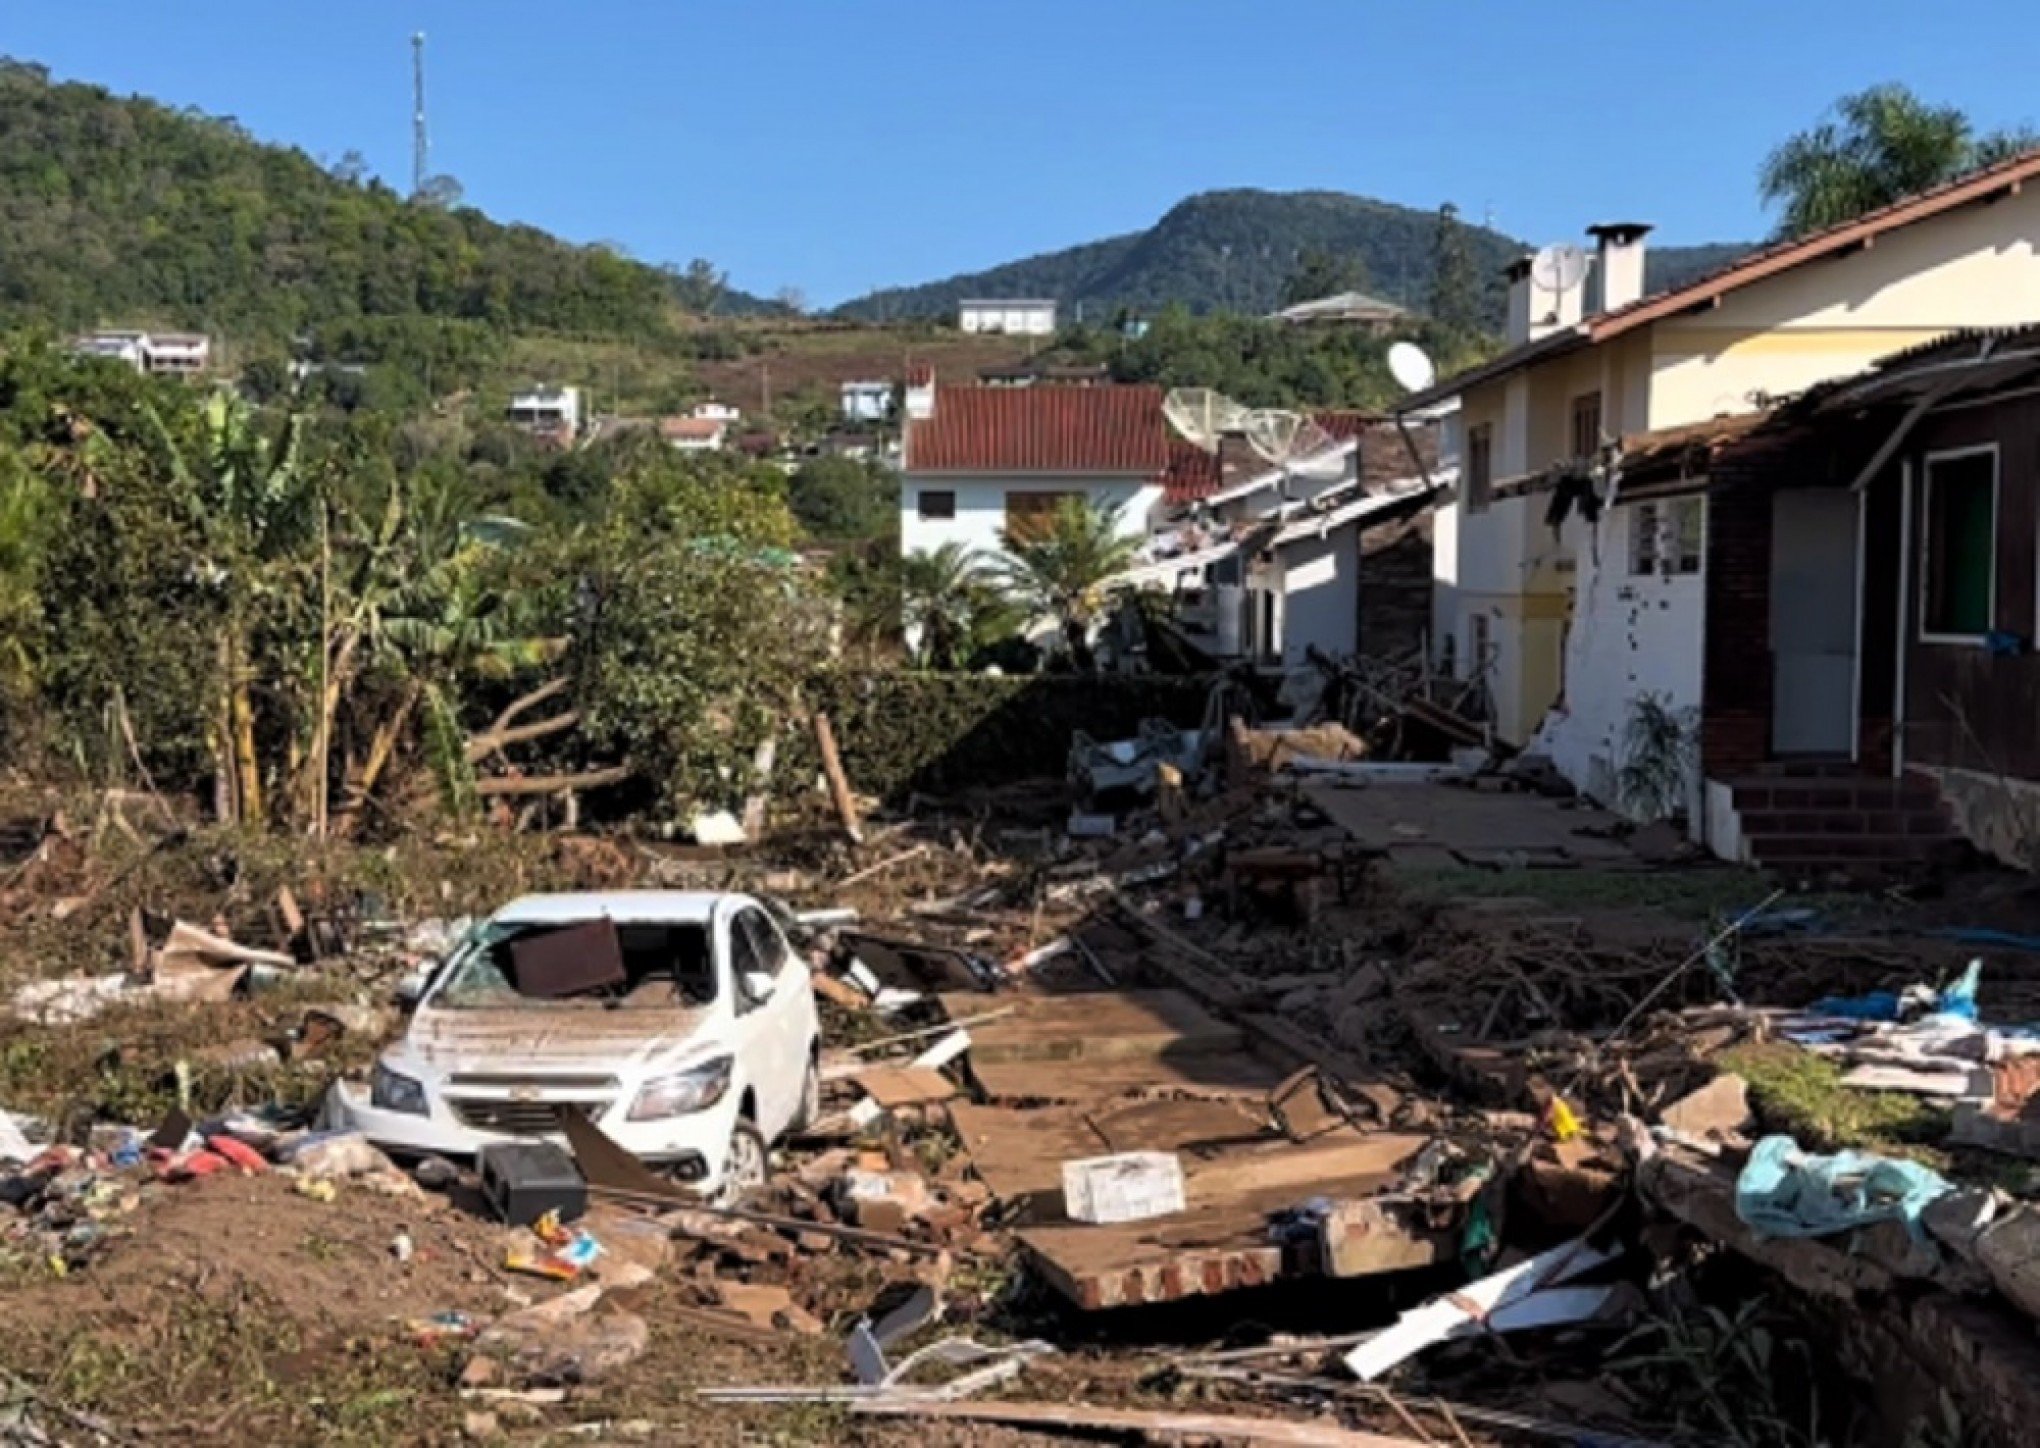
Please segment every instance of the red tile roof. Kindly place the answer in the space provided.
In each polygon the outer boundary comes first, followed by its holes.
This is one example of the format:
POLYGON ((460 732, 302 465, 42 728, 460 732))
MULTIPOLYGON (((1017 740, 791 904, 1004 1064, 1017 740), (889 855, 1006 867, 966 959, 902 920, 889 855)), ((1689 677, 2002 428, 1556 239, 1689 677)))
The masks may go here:
POLYGON ((1357 410, 1328 410, 1312 412, 1313 419, 1331 436, 1341 441, 1360 436, 1371 426, 1382 420, 1380 414, 1357 410))
POLYGON ((1162 413, 1162 390, 1153 386, 1019 387, 937 386, 932 417, 911 421, 906 429, 904 468, 912 472, 1111 474, 1161 476, 1170 463, 1169 430, 1162 413))
POLYGON ((1178 437, 1172 437, 1169 442, 1169 461, 1164 477, 1166 502, 1170 504, 1184 504, 1211 496, 1221 486, 1221 463, 1217 452, 1207 452, 1178 437))
POLYGON ((663 439, 712 439, 721 437, 727 430, 727 423, 719 420, 688 417, 669 417, 659 419, 658 430, 663 439))
POLYGON ((905 372, 905 382, 908 387, 929 386, 934 380, 934 370, 931 364, 923 363, 909 363, 905 372))

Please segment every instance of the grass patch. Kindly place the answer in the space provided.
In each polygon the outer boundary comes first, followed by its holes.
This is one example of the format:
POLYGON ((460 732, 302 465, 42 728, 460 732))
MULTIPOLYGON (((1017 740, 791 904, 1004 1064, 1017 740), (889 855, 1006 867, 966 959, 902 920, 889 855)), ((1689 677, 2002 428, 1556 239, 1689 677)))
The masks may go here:
POLYGON ((1949 1129, 1950 1115, 1947 1109, 1906 1093, 1859 1090, 1841 1085, 1843 1070, 1837 1063, 1786 1043, 1769 1043, 1737 1047, 1721 1054, 1721 1065, 1748 1081, 1753 1105, 1767 1129, 1788 1133, 1807 1149, 1825 1152, 1853 1147, 1911 1158, 1940 1168, 1946 1164, 1947 1154, 1939 1149, 1949 1129))

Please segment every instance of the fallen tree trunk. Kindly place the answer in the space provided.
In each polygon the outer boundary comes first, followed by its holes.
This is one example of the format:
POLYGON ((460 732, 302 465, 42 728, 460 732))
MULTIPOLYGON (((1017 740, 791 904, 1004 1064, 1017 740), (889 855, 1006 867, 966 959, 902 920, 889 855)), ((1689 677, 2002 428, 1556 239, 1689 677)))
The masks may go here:
POLYGON ((842 762, 830 721, 826 713, 818 711, 813 716, 813 728, 817 746, 836 812, 851 843, 862 844, 862 836, 856 804, 842 762))
POLYGON ((580 722, 580 711, 574 710, 528 725, 514 727, 515 720, 536 706, 560 695, 570 687, 569 678, 556 678, 510 702, 485 729, 471 736, 464 747, 465 760, 470 764, 479 763, 490 754, 513 744, 544 737, 570 729, 580 722))
POLYGON ((1079 1403, 890 1401, 874 1400, 854 1403, 851 1412, 862 1415, 899 1416, 1030 1428, 1042 1432, 1082 1432, 1132 1436, 1142 1441, 1165 1442, 1195 1441, 1242 1445, 1320 1445, 1324 1448, 1410 1448, 1421 1440, 1348 1429, 1331 1422, 1246 1417, 1216 1413, 1095 1407, 1079 1403))
POLYGON ((522 777, 487 778, 476 780, 475 789, 479 797, 518 797, 553 794, 569 790, 591 789, 618 783, 631 777, 634 771, 630 765, 615 765, 574 774, 522 777))

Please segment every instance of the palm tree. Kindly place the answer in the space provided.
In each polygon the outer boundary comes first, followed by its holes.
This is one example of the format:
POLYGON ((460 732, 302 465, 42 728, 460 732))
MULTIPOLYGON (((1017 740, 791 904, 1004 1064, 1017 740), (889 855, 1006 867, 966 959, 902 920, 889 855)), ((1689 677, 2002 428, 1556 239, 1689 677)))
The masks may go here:
POLYGON ((1085 499, 1064 498, 1044 528, 1016 531, 1010 527, 1001 534, 1006 554, 995 567, 995 576, 1037 617, 1052 618, 1059 627, 1074 664, 1085 671, 1094 666, 1089 636, 1106 603, 1108 581, 1128 568, 1138 554, 1139 540, 1120 533, 1121 508, 1090 505, 1085 499))
POLYGON ((1902 85, 1888 84, 1843 97, 1821 123, 1788 139, 1770 154, 1759 173, 1763 201, 1784 206, 1778 233, 1787 238, 1838 224, 2032 147, 2036 138, 2023 130, 1977 136, 1967 116, 1957 108, 1929 105, 1902 85))
POLYGON ((986 585, 980 560, 960 543, 948 542, 932 551, 917 550, 901 560, 900 585, 903 621, 920 661, 927 667, 940 670, 954 669, 961 662, 985 602, 986 585))

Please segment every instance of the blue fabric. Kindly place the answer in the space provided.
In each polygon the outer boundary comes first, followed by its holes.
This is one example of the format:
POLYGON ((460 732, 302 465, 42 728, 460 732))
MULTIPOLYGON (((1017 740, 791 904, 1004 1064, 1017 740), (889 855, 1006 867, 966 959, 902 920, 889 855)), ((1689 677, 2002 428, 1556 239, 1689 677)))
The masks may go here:
POLYGON ((1903 1220, 1916 1240, 1926 1240, 1918 1218, 1926 1205, 1953 1188, 1944 1178, 1919 1164, 1851 1150, 1826 1157, 1804 1153, 1792 1137, 1776 1134, 1759 1140, 1736 1183, 1736 1211, 1740 1220, 1765 1236, 1816 1238, 1887 1220, 1903 1220))
POLYGON ((1973 1021, 1977 1019, 1976 995, 1980 979, 1981 959, 1971 961, 1958 980, 1939 993, 1934 1013, 1973 1021))
POLYGON ((1854 997, 1825 997, 1815 1001, 1809 1009, 1813 1014, 1874 1021, 1895 1021, 1899 1019, 1901 1002, 1898 994, 1887 991, 1877 991, 1854 997))

